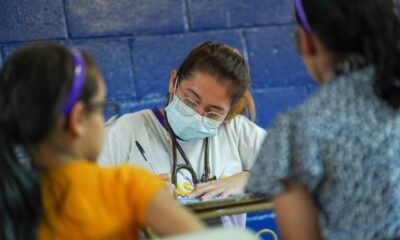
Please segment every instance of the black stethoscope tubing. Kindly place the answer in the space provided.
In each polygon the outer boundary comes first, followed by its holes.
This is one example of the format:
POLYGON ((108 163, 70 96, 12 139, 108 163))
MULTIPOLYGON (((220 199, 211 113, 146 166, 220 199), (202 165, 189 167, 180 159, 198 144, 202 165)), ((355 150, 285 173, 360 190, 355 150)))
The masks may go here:
POLYGON ((199 182, 198 178, 186 154, 176 139, 176 136, 171 128, 166 115, 165 113, 166 128, 169 135, 171 139, 172 143, 173 162, 172 171, 171 176, 172 174, 171 181, 175 186, 177 182, 177 174, 180 170, 185 169, 191 174, 194 186, 200 182, 206 182, 212 180, 216 180, 215 176, 211 177, 210 171, 209 158, 209 138, 206 138, 203 140, 205 145, 204 156, 204 172, 199 182), (177 151, 180 153, 185 163, 183 164, 177 164, 177 151))

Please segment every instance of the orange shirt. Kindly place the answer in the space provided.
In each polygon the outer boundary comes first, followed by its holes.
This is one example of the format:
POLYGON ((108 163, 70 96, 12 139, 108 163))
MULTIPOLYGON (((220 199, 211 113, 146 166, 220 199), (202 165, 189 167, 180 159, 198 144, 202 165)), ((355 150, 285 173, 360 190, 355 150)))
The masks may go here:
POLYGON ((126 165, 115 168, 102 168, 93 163, 86 161, 77 161, 47 172, 41 173, 40 178, 44 216, 39 228, 39 239, 138 239, 138 230, 144 226, 145 212, 149 203, 157 191, 164 186, 158 178, 143 170, 126 165))

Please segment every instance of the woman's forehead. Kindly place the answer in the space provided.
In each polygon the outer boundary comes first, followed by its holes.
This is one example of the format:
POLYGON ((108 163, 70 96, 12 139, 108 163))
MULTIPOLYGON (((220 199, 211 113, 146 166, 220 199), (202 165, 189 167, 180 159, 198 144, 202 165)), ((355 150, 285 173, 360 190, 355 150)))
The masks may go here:
POLYGON ((193 74, 191 78, 183 81, 180 83, 182 88, 186 94, 190 94, 211 105, 217 105, 215 106, 223 105, 226 107, 225 105, 229 106, 231 100, 229 88, 229 84, 224 84, 219 81, 214 77, 208 74, 198 72, 198 73, 193 74))

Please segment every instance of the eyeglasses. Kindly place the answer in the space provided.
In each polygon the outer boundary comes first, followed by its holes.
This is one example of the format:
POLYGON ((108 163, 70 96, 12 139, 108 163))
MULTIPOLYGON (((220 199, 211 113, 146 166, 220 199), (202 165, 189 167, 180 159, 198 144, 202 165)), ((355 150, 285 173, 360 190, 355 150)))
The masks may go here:
POLYGON ((120 113, 120 106, 119 102, 115 101, 99 101, 97 102, 90 102, 86 104, 86 107, 89 111, 92 110, 101 108, 103 112, 103 115, 106 120, 105 125, 107 127, 113 124, 118 117, 120 113))
MULTIPOLYGON (((180 100, 177 105, 177 109, 182 115, 190 117, 199 114, 199 106, 196 101, 195 101, 189 97, 183 96, 185 97, 179 97, 177 94, 177 89, 179 88, 183 94, 184 94, 180 84, 179 83, 179 79, 177 76, 175 83, 174 92, 173 94, 180 100)), ((224 121, 228 113, 212 112, 207 112, 202 115, 201 114, 202 120, 202 124, 207 127, 209 128, 213 128, 217 125, 215 121, 220 122, 224 121)))
MULTIPOLYGON (((198 114, 199 110, 199 106, 195 101, 188 97, 180 98, 180 97, 176 95, 180 101, 179 101, 177 105, 177 109, 182 115, 190 117, 195 115, 198 114)), ((225 120, 227 114, 215 112, 206 112, 205 114, 201 116, 203 125, 209 128, 215 128, 215 121, 221 122, 225 120)))

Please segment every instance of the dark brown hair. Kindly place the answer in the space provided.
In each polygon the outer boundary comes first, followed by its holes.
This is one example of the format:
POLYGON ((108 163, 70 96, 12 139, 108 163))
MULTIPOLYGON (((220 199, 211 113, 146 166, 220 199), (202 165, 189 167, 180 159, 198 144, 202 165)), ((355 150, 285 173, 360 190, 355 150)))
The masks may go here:
POLYGON ((225 44, 207 41, 193 49, 185 59, 179 68, 177 74, 180 80, 189 80, 194 72, 200 72, 209 74, 214 77, 220 82, 228 86, 231 99, 231 108, 227 118, 227 120, 231 119, 240 114, 249 113, 252 120, 255 120, 255 108, 252 96, 249 90, 250 79, 248 67, 243 57, 239 51, 225 44))

